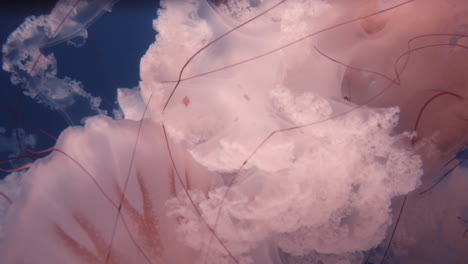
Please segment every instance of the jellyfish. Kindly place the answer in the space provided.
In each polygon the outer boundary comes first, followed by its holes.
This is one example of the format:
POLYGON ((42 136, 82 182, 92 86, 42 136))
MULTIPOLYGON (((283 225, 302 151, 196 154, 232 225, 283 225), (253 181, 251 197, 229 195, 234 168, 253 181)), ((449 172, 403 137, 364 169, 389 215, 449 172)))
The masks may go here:
POLYGON ((114 1, 59 1, 48 15, 28 19, 10 36, 3 49, 3 69, 12 74, 12 81, 45 107, 58 111, 72 125, 62 132, 53 146, 41 151, 19 141, 18 145, 29 155, 49 154, 14 170, 0 184, 0 261, 7 263, 260 263, 282 264, 305 263, 416 263, 462 262, 468 258, 466 248, 467 215, 465 189, 466 184, 467 104, 467 4, 462 0, 359 1, 321 0, 216 1, 174 0, 163 2, 152 25, 157 34, 140 62, 140 81, 137 89, 117 88, 118 108, 113 114, 101 109, 100 99, 84 89, 81 83, 68 77, 57 77, 56 60, 52 47, 66 41, 80 49, 87 37, 86 27, 115 5, 114 1), (84 101, 87 108, 78 114, 71 109, 84 101), (36 29, 31 36, 28 26, 36 29))

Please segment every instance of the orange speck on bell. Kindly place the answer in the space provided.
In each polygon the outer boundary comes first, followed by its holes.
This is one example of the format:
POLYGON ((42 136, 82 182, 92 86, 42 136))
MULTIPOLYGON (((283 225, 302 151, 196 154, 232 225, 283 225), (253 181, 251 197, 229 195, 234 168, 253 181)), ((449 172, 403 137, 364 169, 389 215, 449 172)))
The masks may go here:
POLYGON ((187 107, 190 103, 190 99, 186 96, 182 99, 182 103, 187 107))

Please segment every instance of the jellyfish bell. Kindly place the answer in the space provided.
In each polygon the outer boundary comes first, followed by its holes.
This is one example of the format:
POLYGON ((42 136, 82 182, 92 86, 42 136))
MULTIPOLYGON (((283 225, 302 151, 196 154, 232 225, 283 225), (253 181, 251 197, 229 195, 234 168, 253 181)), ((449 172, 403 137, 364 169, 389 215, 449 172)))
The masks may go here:
MULTIPOLYGON (((267 29, 260 40, 251 35, 248 24, 207 48, 202 47, 203 39, 218 27, 202 23, 204 17, 176 15, 183 9, 169 3, 161 16, 171 16, 173 25, 187 25, 174 30, 204 50, 195 57, 190 59, 190 65, 181 73, 165 55, 179 43, 176 39, 160 35, 156 44, 150 48, 142 62, 142 91, 144 98, 162 94, 173 96, 165 110, 164 123, 171 135, 187 147, 196 160, 212 171, 221 172, 226 177, 235 176, 226 182, 236 182, 229 186, 229 194, 224 198, 225 187, 214 190, 209 198, 199 197, 194 198, 208 222, 215 223, 220 237, 236 256, 248 256, 250 252, 264 243, 272 241, 288 254, 305 256, 315 249, 322 254, 338 255, 371 247, 383 239, 390 220, 385 209, 390 203, 391 197, 408 192, 417 186, 422 173, 420 161, 405 144, 410 143, 408 135, 390 135, 397 123, 398 109, 360 109, 343 116, 354 107, 345 101, 339 102, 340 77, 344 71, 338 64, 323 61, 321 56, 313 50, 313 43, 305 41, 294 46, 287 44, 320 29, 322 21, 315 24, 319 17, 324 16, 326 23, 333 19, 325 17, 333 8, 328 2, 283 2, 281 11, 276 10, 255 20, 254 27, 267 29), (157 83, 157 76, 151 74, 161 68, 166 71, 172 67, 175 71, 172 76, 181 75, 182 82, 178 82, 177 91, 157 83), (188 27, 201 24, 205 36, 188 27), (373 197, 378 203, 370 207, 365 198, 373 197), (206 70, 210 75, 204 75, 204 61, 213 61, 206 70), (301 25, 296 32, 289 26, 294 21, 301 25), (269 55, 257 55, 256 60, 249 60, 248 53, 269 55), (223 59, 215 57, 218 50, 223 50, 223 59), (189 106, 182 104, 185 97, 191 98, 189 106), (296 8, 303 5, 308 6, 306 10, 296 8), (269 39, 260 46, 256 42, 269 39), (221 203, 223 213, 217 215, 221 203), (339 127, 346 127, 346 131, 339 132, 339 127), (311 24, 303 22, 307 17, 311 24), (159 55, 160 60, 151 60, 159 55), (186 116, 186 120, 176 118, 186 116), (244 41, 247 37, 249 46, 244 41)), ((181 224, 187 243, 193 246, 203 240, 203 235, 195 232, 204 224, 192 213, 189 222, 181 224)), ((165 105, 165 100, 152 100, 149 105, 151 113, 157 116, 165 105)), ((184 4, 195 10, 189 14, 202 14, 204 9, 212 7, 201 2, 196 4, 184 4)), ((268 9, 269 5, 261 6, 256 9, 252 8, 252 17, 268 9)), ((211 255, 226 254, 221 247, 213 245, 211 255)), ((321 36, 318 42, 324 45, 332 42, 321 36)), ((158 32, 165 31, 164 24, 157 24, 158 32)), ((338 50, 339 45, 332 45, 333 50, 338 50)), ((179 207, 176 212, 185 215, 179 207)), ((229 12, 233 13, 234 7, 230 6, 229 12)))
MULTIPOLYGON (((0 241, 0 259, 5 262, 84 263, 308 263, 361 263, 367 250, 376 248, 377 256, 396 217, 395 198, 409 193, 421 185, 421 177, 427 170, 428 155, 423 151, 418 156, 417 144, 433 136, 434 129, 422 120, 417 132, 420 141, 412 146, 414 118, 426 100, 421 95, 430 84, 440 82, 452 87, 464 87, 464 61, 457 47, 446 45, 439 51, 420 56, 415 50, 398 62, 398 57, 408 51, 408 39, 427 33, 420 30, 463 30, 452 23, 466 23, 460 15, 450 16, 456 0, 445 3, 434 1, 281 1, 194 1, 166 1, 154 23, 158 36, 141 61, 140 90, 120 89, 118 96, 125 120, 114 120, 104 116, 88 117, 84 127, 71 127, 64 131, 49 156, 35 162, 23 176, 19 193, 2 210, 3 232, 0 241), (440 5, 439 17, 434 21, 426 14, 433 9, 428 2, 440 5), (421 9, 420 23, 411 17, 421 9), (422 68, 431 74, 423 80, 422 68)), ((440 131, 445 136, 431 146, 436 149, 464 141, 463 122, 444 118, 445 113, 462 120, 465 114, 462 105, 445 106, 457 98, 441 95, 423 111, 447 129, 454 123, 453 135, 440 131)), ((393 255, 413 260, 418 254, 405 254, 404 248, 428 250, 411 242, 424 236, 424 229, 434 227, 433 217, 418 228, 416 214, 402 221, 402 234, 393 255)), ((421 215, 441 216, 430 212, 435 198, 444 198, 446 190, 455 190, 447 199, 456 199, 465 180, 458 177, 437 195, 418 200, 421 215)), ((450 259, 440 248, 460 242, 447 229, 439 235, 445 237, 437 252, 450 259)), ((446 92, 463 96, 463 88, 447 88, 446 92)), ((455 213, 463 202, 457 200, 449 209, 455 213)), ((457 248, 455 260, 465 257, 461 247, 457 248)), ((445 39, 460 46, 465 39, 445 39)), ((457 226, 452 220, 447 220, 448 228, 457 226)))
POLYGON ((18 215, 4 225, 15 228, 4 229, 2 236, 2 260, 6 263, 21 261, 28 263, 36 262, 40 256, 40 263, 103 263, 109 250, 111 263, 146 262, 139 250, 143 251, 152 261, 164 261, 168 263, 184 263, 197 256, 196 252, 184 246, 177 241, 175 231, 177 221, 184 220, 166 216, 165 202, 182 189, 174 174, 179 172, 188 190, 207 193, 219 180, 195 162, 186 152, 170 143, 178 172, 175 172, 164 147, 165 143, 161 126, 146 119, 138 135, 144 144, 138 146, 132 158, 135 135, 138 125, 138 121, 122 120, 118 121, 103 116, 87 119, 85 127, 72 127, 63 132, 52 153, 47 157, 35 163, 23 177, 22 192, 9 210, 8 215, 18 215), (122 211, 126 211, 119 220, 113 241, 111 239, 112 225, 116 220, 118 203, 122 199, 122 211), (90 145, 80 149, 79 145, 90 145))
MULTIPOLYGON (((244 196, 250 197, 244 206, 250 209, 245 211, 224 200, 223 207, 236 221, 225 219, 224 228, 240 230, 245 218, 258 223, 255 235, 224 238, 233 242, 232 248, 237 248, 239 242, 250 238, 253 245, 268 236, 289 254, 306 255, 306 245, 320 252, 317 259, 331 257, 326 254, 338 254, 371 247, 372 239, 379 240, 378 236, 357 239, 362 245, 348 243, 344 237, 337 235, 341 240, 323 241, 324 234, 313 235, 325 230, 338 235, 340 224, 323 227, 319 218, 303 216, 302 220, 284 219, 287 214, 300 215, 312 206, 324 216, 326 210, 320 211, 324 203, 313 206, 304 202, 299 194, 309 192, 297 186, 309 186, 304 175, 315 175, 314 182, 320 180, 320 171, 316 167, 326 167, 326 158, 351 161, 352 157, 364 155, 368 142, 360 144, 358 139, 337 133, 335 137, 326 137, 337 130, 332 123, 338 122, 350 132, 356 127, 373 132, 372 124, 385 130, 389 135, 414 130, 415 117, 428 97, 420 96, 431 84, 445 79, 443 72, 451 59, 443 54, 449 51, 429 52, 432 56, 423 56, 411 51, 407 68, 403 71, 401 67, 406 63, 406 58, 397 61, 400 55, 408 51, 408 41, 426 32, 451 31, 457 28, 464 9, 454 9, 455 2, 432 2, 391 2, 407 6, 386 11, 383 18, 343 26, 335 31, 321 34, 314 44, 327 54, 332 54, 349 67, 344 67, 314 52, 310 42, 293 42, 321 28, 319 23, 310 25, 301 23, 306 18, 310 21, 324 17, 323 23, 338 22, 334 16, 326 17, 327 11, 335 10, 333 4, 346 5, 343 1, 313 2, 292 1, 282 3, 281 14, 272 12, 255 21, 257 28, 264 22, 270 31, 277 32, 271 40, 266 32, 261 38, 270 40, 256 48, 254 39, 251 47, 256 50, 258 60, 252 62, 230 47, 238 41, 241 52, 245 46, 242 41, 243 34, 248 35, 248 26, 227 37, 231 45, 225 45, 224 54, 234 61, 207 69, 209 76, 204 76, 204 69, 191 73, 189 69, 181 74, 184 81, 180 83, 167 110, 165 123, 172 134, 187 146, 197 161, 214 170, 230 175, 240 167, 249 171, 240 174, 232 188, 232 201, 241 201, 244 196), (277 214, 256 207, 258 200, 275 204, 300 204, 304 207, 295 211, 292 205, 286 213, 275 207, 277 214), (199 127, 199 122, 183 122, 175 118, 184 115, 191 120, 202 120, 211 125, 199 127), (258 66, 263 54, 268 54, 268 70, 258 66), (351 89, 350 102, 336 101, 351 89), (278 220, 282 225, 266 224, 262 217, 278 220), (191 108, 185 108, 181 103, 185 97, 191 98, 191 108), (428 15, 432 9, 440 8, 437 20, 428 15), (293 9, 298 4, 310 7, 307 11, 293 9), (425 79, 422 71, 426 68, 434 73, 425 79), (247 72, 237 72, 234 68, 241 65, 247 72), (343 32, 344 40, 338 43, 339 35, 335 32, 343 32), (288 230, 286 223, 300 223, 288 230), (352 154, 346 157, 339 155, 345 150, 352 154), (363 104, 362 110, 347 111, 363 104), (296 22, 293 31, 288 23, 292 21, 296 22), (252 214, 258 210, 266 215, 262 216, 252 214), (261 118, 251 121, 252 113, 261 118), (433 69, 426 67, 432 58, 433 69), (396 66, 401 81, 394 75, 396 66), (315 124, 321 120, 327 120, 327 124, 315 124), (341 146, 332 151, 334 142, 341 146), (306 162, 320 160, 320 165, 306 162), (242 78, 248 81, 235 86, 242 78), (301 161, 307 170, 300 171, 301 161), (383 110, 397 105, 399 109, 383 110), (245 91, 251 100, 244 100, 245 91), (314 237, 321 237, 320 246, 314 237), (217 81, 216 76, 222 76, 222 82, 217 81), (248 89, 255 85, 254 94, 248 89), (272 42, 274 48, 265 50, 272 42), (224 70, 217 75, 217 67, 224 70), (315 230, 315 225, 321 226, 321 230, 315 230), (262 80, 265 72, 269 79, 262 80), (239 99, 227 101, 226 97, 239 99), (349 142, 359 145, 356 149, 349 142), (209 106, 209 98, 215 98, 209 106), (372 112, 378 116, 374 121, 372 112)), ((429 173, 440 167, 444 156, 449 155, 454 146, 464 141, 466 124, 459 120, 440 119, 441 129, 455 127, 460 136, 440 131, 444 136, 431 145, 431 152, 420 150, 420 156, 416 156, 411 145, 412 135, 405 133, 396 141, 375 139, 379 142, 385 142, 404 153, 397 174, 414 177, 405 191, 389 191, 391 196, 406 193, 418 187, 423 165, 417 157, 424 159, 424 170, 429 173), (445 148, 443 155, 436 154, 445 148), (432 158, 439 162, 431 163, 432 158)), ((341 211, 329 204, 333 213, 326 219, 332 222, 335 216, 339 219, 354 219, 344 224, 358 237, 360 227, 350 224, 362 221, 363 214, 358 205, 342 205, 353 213, 341 211)), ((166 69, 172 64, 164 64, 164 59, 153 65, 149 59, 162 54, 172 40, 161 38, 160 46, 153 46, 142 61, 142 67, 155 70, 159 67, 166 69)), ((165 89, 154 85, 142 74, 143 94, 164 93, 165 89)), ((394 166, 392 154, 386 152, 375 156, 382 172, 385 166, 394 166)), ((342 163, 343 167, 328 170, 337 172, 335 182, 341 182, 340 174, 350 177, 357 172, 342 163)), ((214 52, 208 48, 190 62, 196 70, 197 60, 204 61, 214 52)), ((441 108, 432 108, 428 113, 451 112, 448 102, 441 101, 441 108)), ((420 127, 418 134, 422 139, 435 132, 434 128, 420 127)), ((219 193, 217 202, 214 197, 200 203, 208 209, 221 200, 219 193)), ((384 230, 385 221, 379 222, 376 213, 368 218, 375 220, 376 230, 384 230)), ((226 5, 218 13, 232 14, 234 7, 226 5)), ((393 173, 382 182, 401 182, 393 173)), ((149 108, 161 109, 164 102, 153 101, 149 108)), ((216 210, 205 210, 209 218, 216 218, 216 210)), ((361 170, 368 165, 361 166, 356 159, 350 163, 361 170)), ((320 191, 313 189, 308 197, 319 196, 320 191)), ((344 21, 352 21, 353 15, 343 14, 344 21)), ((342 189, 327 189, 329 193, 339 194, 342 189)), ((463 69, 463 65, 451 64, 458 72, 463 69)), ((262 7, 252 11, 252 16, 262 12, 262 7)), ((357 182, 344 185, 363 187, 357 182)), ((177 11, 168 7, 165 14, 177 11)), ((384 208, 391 199, 382 202, 384 208)), ((204 38, 194 35, 188 39, 204 38)), ((339 202, 339 198, 327 202, 339 202)), ((383 7, 372 5, 371 9, 383 7)), ((443 100, 454 100, 449 96, 443 100)))

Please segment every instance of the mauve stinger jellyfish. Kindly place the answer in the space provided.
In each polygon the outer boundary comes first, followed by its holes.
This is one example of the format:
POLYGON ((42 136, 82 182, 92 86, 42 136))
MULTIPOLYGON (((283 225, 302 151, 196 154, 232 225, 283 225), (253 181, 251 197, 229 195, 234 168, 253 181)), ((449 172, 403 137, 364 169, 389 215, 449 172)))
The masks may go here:
POLYGON ((138 88, 117 88, 118 106, 113 113, 101 108, 101 98, 87 91, 79 80, 57 76, 58 60, 50 48, 66 41, 79 49, 88 37, 87 30, 97 18, 105 20, 116 1, 61 1, 46 15, 27 18, 3 45, 3 69, 11 74, 11 80, 40 104, 60 112, 71 125, 61 133, 53 147, 40 151, 23 148, 30 154, 49 154, 15 170, 0 183, 0 263, 223 263, 297 264, 320 263, 465 263, 468 259, 467 133, 468 129, 468 3, 464 0, 222 0, 166 0, 154 13, 154 40, 140 61, 138 88))

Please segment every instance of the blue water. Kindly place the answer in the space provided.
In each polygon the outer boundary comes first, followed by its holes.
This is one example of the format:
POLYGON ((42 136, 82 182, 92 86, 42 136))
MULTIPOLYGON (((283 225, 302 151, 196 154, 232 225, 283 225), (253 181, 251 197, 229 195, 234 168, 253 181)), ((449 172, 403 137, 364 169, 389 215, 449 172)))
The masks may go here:
MULTIPOLYGON (((112 111, 116 106, 117 87, 129 88, 136 87, 139 81, 139 66, 140 60, 149 46, 154 41, 156 33, 152 27, 152 20, 157 16, 156 11, 159 6, 159 1, 139 1, 123 0, 114 5, 111 13, 106 13, 88 28, 89 37, 84 45, 78 48, 62 43, 42 50, 46 53, 53 52, 57 60, 58 68, 57 77, 62 78, 67 76, 82 83, 86 91, 103 99, 102 108, 112 115, 112 111)), ((34 135, 37 143, 34 149, 39 150, 51 147, 55 141, 30 126, 34 126, 45 130, 56 137, 71 123, 60 113, 46 108, 27 96, 21 96, 21 87, 13 86, 10 81, 10 74, 2 70, 0 74, 0 160, 19 155, 26 155, 17 146, 16 127, 22 128, 26 135, 34 135), (16 114, 19 113, 21 120, 17 120, 16 114)), ((22 23, 21 17, 28 11, 32 9, 31 15, 42 15, 53 6, 55 1, 22 1, 3 5, 0 11, 0 40, 3 46, 8 36, 22 23)), ((81 112, 78 103, 72 113, 73 125, 79 125, 79 120, 94 113, 81 112)), ((14 162, 0 164, 0 168, 12 168, 31 161, 30 159, 24 159, 14 162)), ((24 138, 20 140, 23 148, 28 147, 24 138)), ((0 179, 4 177, 7 173, 0 172, 0 179)))

